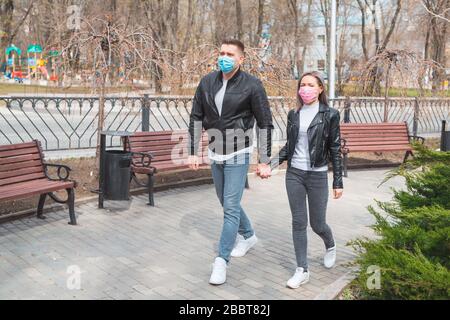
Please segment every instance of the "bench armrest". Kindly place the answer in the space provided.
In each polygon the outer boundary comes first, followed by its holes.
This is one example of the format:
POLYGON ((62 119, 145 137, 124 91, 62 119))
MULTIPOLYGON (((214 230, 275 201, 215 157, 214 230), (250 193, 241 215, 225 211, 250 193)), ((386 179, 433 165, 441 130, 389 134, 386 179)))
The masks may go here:
POLYGON ((69 176, 70 176, 71 168, 65 165, 57 164, 55 164, 43 163, 45 171, 45 174, 48 179, 54 181, 70 181, 69 176), (57 168, 57 174, 58 178, 51 178, 48 172, 48 167, 52 167, 57 168))
POLYGON ((425 139, 426 138, 419 136, 415 136, 409 135, 408 137, 409 141, 413 140, 414 141, 420 141, 422 145, 423 143, 424 145, 425 139))
POLYGON ((131 152, 132 156, 141 156, 140 163, 142 166, 147 167, 151 167, 151 163, 153 158, 154 158, 153 154, 149 153, 139 152, 131 152), (148 162, 145 161, 146 158, 148 158, 148 162))

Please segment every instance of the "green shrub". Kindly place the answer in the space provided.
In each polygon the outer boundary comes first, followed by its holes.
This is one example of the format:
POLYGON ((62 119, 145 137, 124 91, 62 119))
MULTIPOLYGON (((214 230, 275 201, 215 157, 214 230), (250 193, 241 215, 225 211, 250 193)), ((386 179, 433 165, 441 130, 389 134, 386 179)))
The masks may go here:
POLYGON ((450 267, 450 211, 437 206, 419 208, 402 211, 396 210, 384 204, 379 204, 388 214, 387 216, 376 212, 373 207, 369 207, 370 213, 376 217, 376 224, 372 227, 380 237, 381 235, 380 244, 389 245, 394 248, 412 251, 417 248, 422 252, 425 257, 448 268, 450 267))
POLYGON ((426 206, 439 205, 446 209, 450 209, 450 166, 442 164, 438 164, 420 173, 405 174, 407 190, 403 191, 394 191, 394 199, 399 204, 402 209, 408 209, 426 206))
POLYGON ((366 240, 353 243, 360 250, 360 255, 356 262, 360 265, 361 271, 356 281, 359 288, 359 298, 366 299, 407 299, 411 300, 434 299, 438 300, 443 299, 447 300, 450 296, 450 273, 448 269, 437 263, 434 263, 429 260, 418 250, 411 252, 408 250, 395 248, 377 241, 366 240), (365 271, 372 266, 378 266, 380 269, 380 289, 370 289, 367 284, 373 274, 369 274, 365 271))
POLYGON ((360 297, 370 299, 450 299, 450 152, 437 152, 415 145, 416 153, 415 158, 391 173, 387 178, 397 175, 403 176, 406 180, 406 190, 394 190, 393 202, 377 203, 382 213, 369 206, 369 211, 375 218, 376 222, 372 227, 379 237, 377 240, 359 239, 351 243, 358 252, 359 256, 356 262, 361 268, 356 280, 357 290, 360 297), (379 266, 381 274, 381 289, 368 289, 367 280, 372 276, 365 271, 371 266, 379 266))

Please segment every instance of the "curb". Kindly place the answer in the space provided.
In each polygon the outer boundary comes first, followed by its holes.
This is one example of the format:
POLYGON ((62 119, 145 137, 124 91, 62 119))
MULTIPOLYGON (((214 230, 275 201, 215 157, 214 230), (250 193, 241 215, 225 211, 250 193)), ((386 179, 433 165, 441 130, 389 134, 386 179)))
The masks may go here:
POLYGON ((339 296, 342 292, 356 277, 355 271, 358 269, 352 269, 339 278, 335 281, 326 287, 322 292, 323 293, 318 294, 313 300, 335 300, 337 296, 339 296))

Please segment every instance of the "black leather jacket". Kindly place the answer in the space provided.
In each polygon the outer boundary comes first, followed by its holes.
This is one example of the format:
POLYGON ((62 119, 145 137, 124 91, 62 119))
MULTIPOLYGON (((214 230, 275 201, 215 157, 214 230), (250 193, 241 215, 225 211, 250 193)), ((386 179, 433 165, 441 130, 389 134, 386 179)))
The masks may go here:
MULTIPOLYGON (((333 182, 333 188, 338 189, 343 188, 341 143, 340 132, 340 116, 338 111, 323 104, 320 104, 319 111, 311 123, 308 129, 309 150, 312 168, 317 167, 326 166, 331 159, 334 177, 333 182)), ((285 145, 280 151, 278 157, 274 157, 270 163, 272 168, 276 167, 287 160, 290 168, 293 155, 294 155, 299 132, 299 110, 291 110, 288 115, 287 124, 287 141, 285 145)))
POLYGON ((215 96, 222 87, 223 83, 223 76, 221 71, 216 71, 207 75, 201 80, 194 97, 189 127, 189 151, 191 156, 197 154, 200 139, 201 127, 209 132, 209 148, 215 141, 214 152, 220 154, 228 154, 249 146, 253 141, 253 130, 256 118, 257 126, 261 129, 260 142, 262 138, 266 143, 260 143, 259 161, 265 163, 270 162, 271 150, 271 132, 273 128, 271 111, 266 93, 261 81, 255 77, 239 69, 228 82, 223 102, 222 112, 220 116, 215 101, 215 96), (222 133, 223 138, 220 147, 212 136, 214 131, 222 133), (246 136, 237 134, 240 130, 246 136))

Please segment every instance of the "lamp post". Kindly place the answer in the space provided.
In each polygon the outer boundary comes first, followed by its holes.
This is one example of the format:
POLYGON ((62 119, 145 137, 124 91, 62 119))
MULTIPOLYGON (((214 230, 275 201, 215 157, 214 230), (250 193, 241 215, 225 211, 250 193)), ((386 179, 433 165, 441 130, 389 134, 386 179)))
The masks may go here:
POLYGON ((331 0, 331 21, 330 44, 330 62, 329 64, 330 68, 329 73, 329 90, 330 106, 333 106, 333 100, 335 97, 335 77, 336 71, 335 73, 336 65, 336 33, 337 5, 336 0, 331 0))

